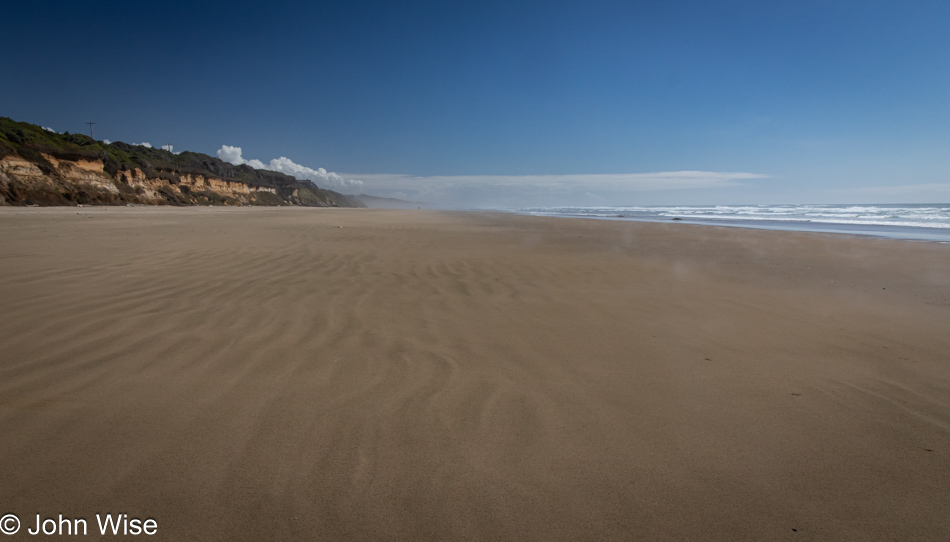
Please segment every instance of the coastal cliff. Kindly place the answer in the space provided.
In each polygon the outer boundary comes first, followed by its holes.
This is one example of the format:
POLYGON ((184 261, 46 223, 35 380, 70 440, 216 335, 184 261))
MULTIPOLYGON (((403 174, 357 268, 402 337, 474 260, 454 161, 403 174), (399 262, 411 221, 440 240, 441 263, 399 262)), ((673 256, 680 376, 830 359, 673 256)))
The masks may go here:
POLYGON ((0 205, 37 205, 41 206, 93 204, 104 205, 143 204, 152 205, 296 205, 320 207, 364 207, 363 203, 358 200, 278 172, 257 170, 245 165, 236 166, 209 155, 189 152, 174 154, 165 150, 119 142, 106 143, 81 134, 59 134, 34 125, 0 117, 0 205))

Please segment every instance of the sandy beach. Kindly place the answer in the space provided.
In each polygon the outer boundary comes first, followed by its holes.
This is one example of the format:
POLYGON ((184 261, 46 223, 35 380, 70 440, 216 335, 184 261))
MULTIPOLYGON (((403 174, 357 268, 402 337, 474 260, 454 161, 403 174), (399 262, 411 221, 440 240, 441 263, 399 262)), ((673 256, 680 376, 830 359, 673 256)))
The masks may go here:
POLYGON ((950 244, 700 226, 547 218, 485 213, 351 209, 97 208, 0 208, 0 514, 16 513, 24 527, 9 540, 27 540, 37 517, 86 518, 90 536, 99 536, 95 514, 116 513, 156 520, 161 540, 950 540, 950 244))

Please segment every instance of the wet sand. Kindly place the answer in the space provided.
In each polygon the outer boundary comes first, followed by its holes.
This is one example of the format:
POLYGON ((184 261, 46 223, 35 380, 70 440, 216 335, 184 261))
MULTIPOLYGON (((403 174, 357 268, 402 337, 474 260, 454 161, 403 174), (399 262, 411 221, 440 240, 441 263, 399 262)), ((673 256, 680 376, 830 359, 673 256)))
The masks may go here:
POLYGON ((23 540, 36 517, 84 517, 97 537, 96 512, 156 519, 161 540, 950 540, 950 245, 774 231, 466 213, 329 209, 93 208, 26 209, 0 208, 0 514, 16 513, 25 525, 11 540, 23 540))

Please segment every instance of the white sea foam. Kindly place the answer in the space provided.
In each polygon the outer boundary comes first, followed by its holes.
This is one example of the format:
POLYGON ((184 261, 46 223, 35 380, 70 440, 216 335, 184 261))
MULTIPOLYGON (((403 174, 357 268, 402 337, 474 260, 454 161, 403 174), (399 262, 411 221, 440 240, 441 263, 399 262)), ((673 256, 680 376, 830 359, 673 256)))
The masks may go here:
POLYGON ((886 205, 856 204, 852 205, 728 205, 706 206, 631 206, 534 208, 518 209, 522 213, 549 216, 566 216, 615 219, 661 221, 676 219, 691 222, 759 227, 776 227, 784 229, 818 230, 831 231, 842 228, 849 231, 862 230, 866 233, 885 233, 889 236, 915 238, 919 237, 950 236, 950 204, 920 204, 886 205), (895 230, 911 228, 919 232, 928 231, 933 232, 916 234, 912 230, 904 235, 896 234, 895 230))

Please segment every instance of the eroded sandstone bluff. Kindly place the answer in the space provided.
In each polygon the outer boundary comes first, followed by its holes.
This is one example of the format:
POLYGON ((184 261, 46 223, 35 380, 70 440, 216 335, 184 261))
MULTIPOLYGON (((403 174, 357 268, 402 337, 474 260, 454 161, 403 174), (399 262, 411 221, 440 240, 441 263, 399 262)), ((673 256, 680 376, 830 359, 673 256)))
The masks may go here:
POLYGON ((73 205, 88 204, 113 205, 132 204, 173 205, 214 204, 221 205, 296 205, 326 207, 364 207, 359 200, 277 172, 257 170, 245 165, 236 166, 204 154, 188 152, 174 154, 165 150, 116 142, 106 143, 81 134, 56 133, 35 125, 0 117, 0 205, 73 205))

